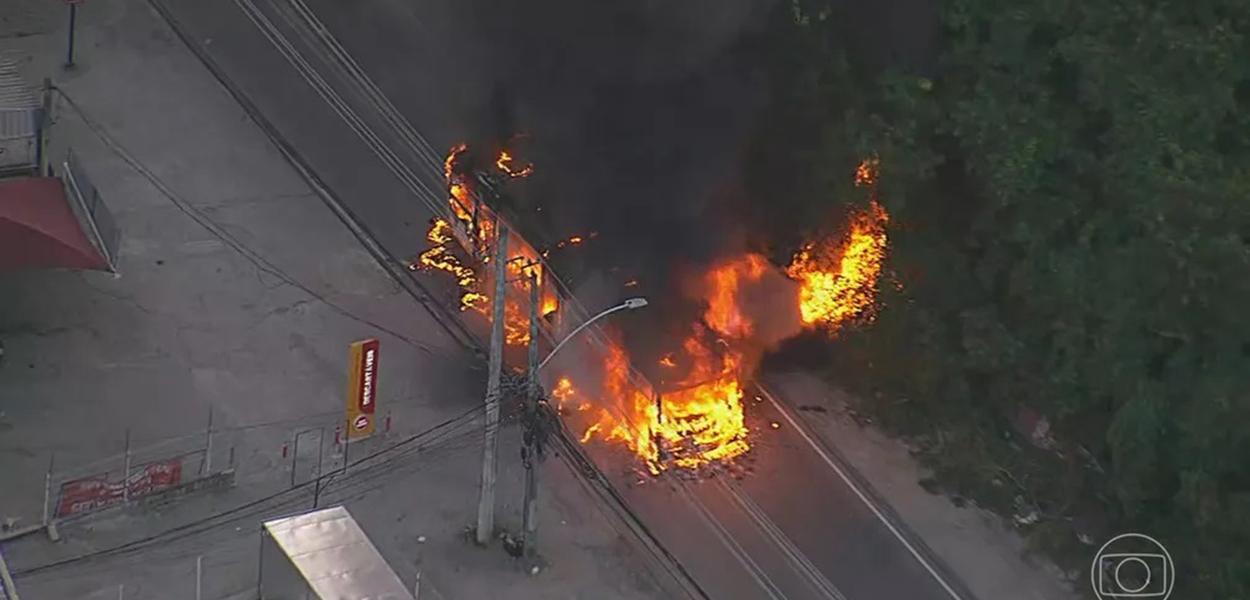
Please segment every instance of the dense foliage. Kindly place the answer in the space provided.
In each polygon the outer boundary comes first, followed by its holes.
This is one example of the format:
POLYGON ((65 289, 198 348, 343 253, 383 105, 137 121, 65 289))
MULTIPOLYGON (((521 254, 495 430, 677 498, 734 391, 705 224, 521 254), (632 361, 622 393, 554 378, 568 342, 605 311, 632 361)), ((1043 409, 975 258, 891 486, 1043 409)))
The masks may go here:
POLYGON ((1106 534, 1127 529, 1152 533, 1168 546, 1181 570, 1175 598, 1250 598, 1250 125, 1250 3, 1240 0, 1102 2, 945 0, 936 60, 923 74, 906 66, 870 71, 842 42, 845 24, 828 3, 793 0, 776 26, 775 102, 750 165, 757 194, 769 194, 764 219, 782 248, 803 227, 848 201, 859 202, 846 179, 860 155, 880 157, 882 201, 892 215, 891 266, 900 285, 883 287, 884 307, 874 325, 844 338, 833 349, 840 379, 860 392, 884 420, 919 442, 949 490, 1025 518, 1023 528, 1072 568, 1083 567, 1106 534), (1011 425, 1024 409, 1047 417, 1055 443, 1036 443, 1011 425))

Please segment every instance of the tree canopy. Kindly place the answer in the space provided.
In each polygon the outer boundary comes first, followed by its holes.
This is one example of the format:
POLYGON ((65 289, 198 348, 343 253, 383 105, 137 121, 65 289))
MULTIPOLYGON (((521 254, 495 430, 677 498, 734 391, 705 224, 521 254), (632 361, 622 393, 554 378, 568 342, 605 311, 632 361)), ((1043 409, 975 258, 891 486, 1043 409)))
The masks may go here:
POLYGON ((858 158, 872 154, 880 159, 880 198, 892 217, 889 265, 899 285, 881 289, 883 307, 874 325, 840 339, 833 351, 843 382, 861 392, 890 424, 926 443, 931 459, 952 490, 1009 511, 1030 505, 1041 521, 1028 529, 1052 549, 1085 565, 1093 551, 1077 538, 1133 529, 1162 539, 1178 562, 1177 598, 1250 598, 1250 255, 1250 4, 1240 0, 1110 2, 949 0, 943 3, 936 62, 923 72, 905 65, 871 70, 846 45, 836 9, 826 1, 793 0, 775 24, 774 107, 765 120, 748 169, 757 195, 767 195, 766 223, 779 246, 844 202, 858 202, 848 179, 858 158), (1009 421, 1025 407, 1048 417, 1057 445, 1042 452, 1011 432, 1009 421))

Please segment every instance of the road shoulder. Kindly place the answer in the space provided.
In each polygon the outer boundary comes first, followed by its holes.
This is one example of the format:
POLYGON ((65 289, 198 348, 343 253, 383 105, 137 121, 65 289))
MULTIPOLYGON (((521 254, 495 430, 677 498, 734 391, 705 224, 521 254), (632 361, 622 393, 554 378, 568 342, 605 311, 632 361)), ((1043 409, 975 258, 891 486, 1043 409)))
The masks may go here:
POLYGON ((871 424, 858 422, 848 412, 850 398, 842 391, 806 372, 771 373, 767 378, 771 390, 784 399, 794 415, 827 446, 833 449, 880 498, 885 501, 905 526, 925 543, 979 600, 1006 598, 1025 600, 1072 600, 1078 597, 1059 570, 1047 561, 1029 554, 1023 538, 994 514, 971 505, 958 508, 948 497, 928 493, 917 483, 926 476, 925 470, 910 454, 902 441, 892 438, 871 424))

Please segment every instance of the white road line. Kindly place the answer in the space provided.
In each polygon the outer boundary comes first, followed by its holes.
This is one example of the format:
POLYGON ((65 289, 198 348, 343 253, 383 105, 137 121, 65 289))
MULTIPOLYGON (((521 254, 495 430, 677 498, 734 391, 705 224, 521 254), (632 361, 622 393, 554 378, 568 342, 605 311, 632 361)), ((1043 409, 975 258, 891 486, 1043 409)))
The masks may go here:
MULTIPOLYGON (((357 133, 392 172, 437 214, 439 213, 426 194, 433 195, 428 188, 418 190, 414 186, 425 187, 419 180, 332 88, 254 5, 251 0, 234 0, 298 72, 347 124, 357 133)), ((410 147, 425 159, 429 160, 427 153, 432 150, 407 122, 397 123, 391 107, 381 106, 377 96, 385 98, 375 86, 361 83, 363 72, 354 60, 344 59, 346 52, 335 43, 329 48, 357 81, 358 89, 371 98, 373 104, 402 136, 407 137, 410 147)), ((842 471, 763 387, 759 386, 761 390, 777 407, 782 414, 874 513, 909 550, 913 555, 942 585, 955 600, 962 600, 929 564, 846 476, 842 471)), ((698 504, 699 515, 709 522, 717 536, 746 567, 771 597, 779 599, 780 592, 721 524, 710 515, 697 499, 686 497, 693 504, 698 504)), ((314 32, 325 42, 328 32, 320 22, 309 18, 312 12, 300 3, 295 8, 313 27, 314 32)))
POLYGON ((756 386, 761 392, 832 470, 836 473, 861 501, 941 586, 953 600, 964 600, 943 577, 938 571, 880 510, 819 443, 815 441, 781 403, 761 384, 757 382, 756 386))
POLYGON ((817 592, 826 598, 837 600, 847 600, 846 596, 820 571, 794 543, 767 515, 764 511, 731 480, 718 476, 714 479, 725 493, 749 516, 753 519, 762 532, 778 547, 801 575, 808 579, 817 592))
POLYGON ((787 597, 746 551, 728 530, 692 492, 683 484, 678 486, 682 496, 734 557, 739 561, 761 588, 774 600, 783 600, 787 597))

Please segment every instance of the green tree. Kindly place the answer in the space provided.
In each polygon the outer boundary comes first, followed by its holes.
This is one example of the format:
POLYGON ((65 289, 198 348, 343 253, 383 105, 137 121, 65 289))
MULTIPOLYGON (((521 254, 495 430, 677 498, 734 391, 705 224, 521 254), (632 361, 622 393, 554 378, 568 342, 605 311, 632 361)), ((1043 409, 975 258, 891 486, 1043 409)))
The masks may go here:
POLYGON ((840 339, 837 355, 856 389, 883 400, 878 406, 902 431, 932 442, 936 462, 965 494, 984 487, 991 503, 1007 509, 1021 494, 1046 517, 1039 531, 1069 545, 1077 543, 1066 519, 1087 513, 1104 519, 1108 529, 1137 528, 1162 536, 1183 568, 1177 597, 1250 598, 1250 260, 1250 4, 1239 0, 1112 2, 950 0, 943 5, 941 45, 936 73, 926 78, 910 72, 866 73, 837 41, 836 26, 820 2, 794 2, 779 25, 777 103, 761 137, 753 182, 787 182, 790 221, 773 219, 777 239, 789 239, 791 227, 849 197, 843 181, 857 157, 871 151, 881 159, 882 199, 892 216, 890 261, 903 289, 882 289, 883 308, 875 326, 840 339), (985 453, 1004 442, 1005 421, 1022 405, 1047 414, 1062 445, 1058 454, 1019 450, 985 453))

